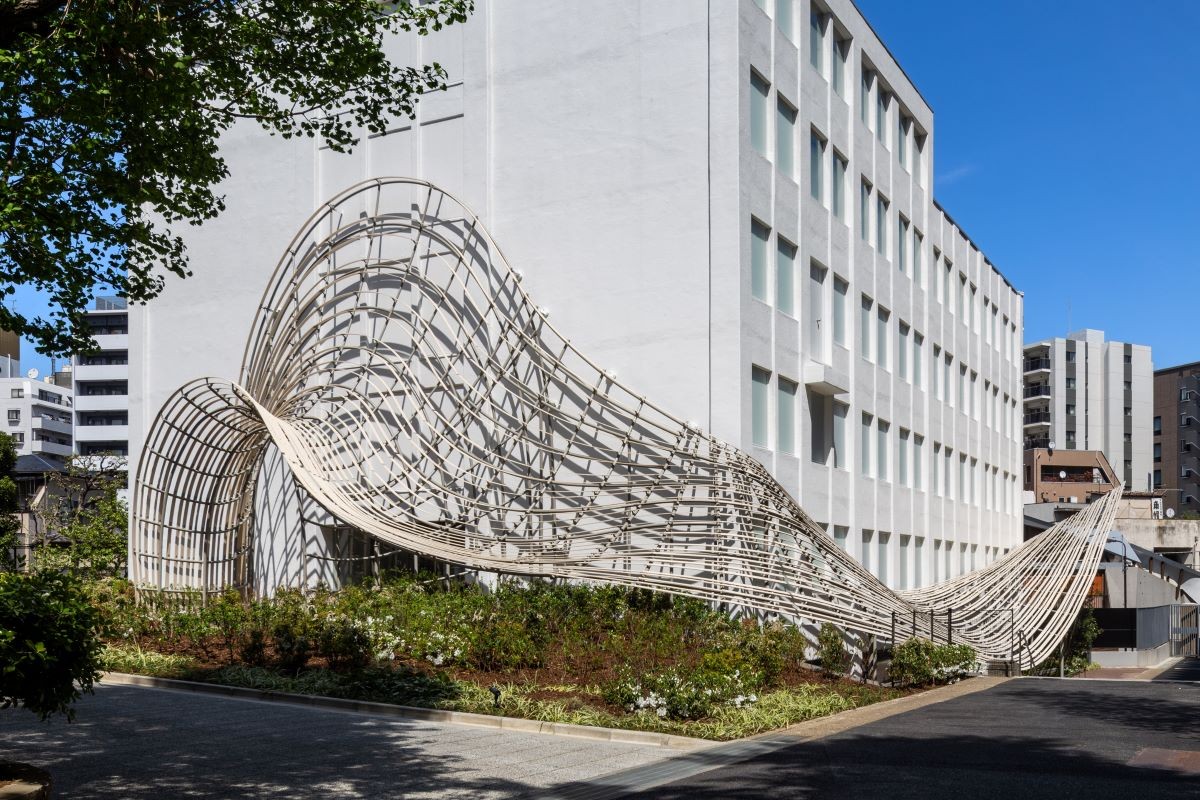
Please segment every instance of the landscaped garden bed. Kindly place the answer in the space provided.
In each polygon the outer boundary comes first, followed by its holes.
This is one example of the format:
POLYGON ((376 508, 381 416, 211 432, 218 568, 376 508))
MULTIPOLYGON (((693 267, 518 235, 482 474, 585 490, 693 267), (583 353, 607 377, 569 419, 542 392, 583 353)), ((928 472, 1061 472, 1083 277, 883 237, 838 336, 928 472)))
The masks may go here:
POLYGON ((381 582, 309 594, 282 590, 272 599, 246 602, 233 592, 214 598, 143 594, 137 603, 128 583, 97 584, 95 596, 111 623, 102 665, 109 670, 261 689, 717 739, 736 738, 900 696, 907 691, 864 684, 816 670, 806 660, 806 640, 793 625, 733 619, 701 602, 638 590, 541 583, 504 585, 488 591, 463 584, 398 577, 381 582))

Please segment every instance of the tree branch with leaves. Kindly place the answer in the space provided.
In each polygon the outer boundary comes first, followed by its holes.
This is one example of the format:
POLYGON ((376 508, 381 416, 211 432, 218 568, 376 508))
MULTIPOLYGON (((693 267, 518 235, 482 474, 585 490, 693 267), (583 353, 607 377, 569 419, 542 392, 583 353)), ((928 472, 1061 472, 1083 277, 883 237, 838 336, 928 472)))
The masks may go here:
POLYGON ((441 65, 394 65, 383 52, 385 37, 402 31, 423 35, 463 21, 473 9, 473 0, 438 0, 426 3, 367 0, 159 0, 0 0, 0 279, 0 301, 25 284, 48 293, 52 309, 47 316, 27 316, 0 303, 0 326, 32 339, 47 354, 64 355, 93 347, 84 312, 98 287, 107 286, 136 304, 151 300, 162 290, 165 274, 191 274, 180 225, 197 225, 222 213, 225 203, 214 187, 229 174, 218 147, 220 135, 239 119, 253 119, 274 136, 315 136, 336 152, 349 151, 364 133, 383 133, 396 118, 411 117, 421 94, 446 88, 448 77, 441 65))
POLYGON ((37 512, 41 518, 43 535, 35 550, 32 562, 36 568, 69 573, 86 581, 125 577, 128 547, 128 508, 120 493, 127 483, 125 458, 113 455, 75 456, 69 459, 63 472, 48 474, 46 498, 37 512))

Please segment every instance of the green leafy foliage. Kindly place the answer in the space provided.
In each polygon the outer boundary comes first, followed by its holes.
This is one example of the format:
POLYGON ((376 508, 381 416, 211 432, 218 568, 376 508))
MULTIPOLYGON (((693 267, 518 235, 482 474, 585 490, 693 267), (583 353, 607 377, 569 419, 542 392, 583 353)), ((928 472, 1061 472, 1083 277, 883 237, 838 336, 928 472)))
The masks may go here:
POLYGON ((894 690, 837 681, 821 681, 804 666, 805 636, 791 624, 732 618, 699 602, 646 591, 607 586, 591 587, 538 581, 504 583, 490 590, 430 578, 402 576, 333 591, 280 591, 270 599, 248 601, 233 592, 204 601, 199 595, 143 592, 132 613, 123 584, 111 581, 93 595, 110 613, 115 635, 104 654, 105 667, 272 691, 316 694, 573 723, 649 730, 720 739, 747 735, 900 695, 894 690), (488 687, 501 688, 499 707, 488 687))
POLYGON ((60 713, 74 718, 73 703, 85 692, 90 692, 94 681, 99 678, 100 628, 99 613, 78 582, 67 574, 44 572, 0 574, 0 707, 21 705, 43 718, 60 713))
POLYGON ((626 673, 621 678, 602 687, 602 695, 607 702, 633 713, 652 714, 664 719, 681 720, 693 720, 711 717, 719 706, 730 705, 738 708, 756 703, 763 683, 760 673, 743 674, 739 668, 728 670, 709 662, 695 669, 671 668, 661 672, 638 676, 626 673))
POLYGON ((732 619, 696 601, 617 587, 586 587, 539 582, 503 584, 493 589, 398 578, 369 585, 308 594, 284 589, 268 600, 248 601, 234 591, 210 598, 143 591, 136 606, 127 585, 113 580, 96 585, 96 602, 106 607, 110 639, 134 647, 156 647, 193 652, 200 658, 271 667, 296 676, 314 662, 341 672, 393 661, 434 669, 464 669, 492 673, 545 670, 581 675, 597 682, 618 679, 618 668, 644 675, 678 665, 689 673, 740 675, 747 686, 770 686, 785 672, 802 667, 806 642, 794 626, 732 619))
POLYGON ((1057 650, 1030 671, 1036 675, 1060 675, 1060 668, 1064 674, 1070 676, 1080 674, 1093 666, 1091 660, 1091 646, 1103 630, 1095 618, 1092 606, 1085 602, 1068 634, 1057 650))
POLYGON ((20 551, 21 540, 20 531, 18 488, 11 475, 16 463, 17 451, 10 435, 0 432, 0 571, 9 571, 23 568, 23 557, 20 551))
POLYGON ((116 456, 91 456, 70 458, 63 473, 50 474, 48 481, 48 501, 41 513, 45 534, 55 533, 66 541, 66 545, 52 544, 45 538, 36 551, 34 562, 38 568, 68 572, 86 581, 124 577, 127 557, 128 509, 117 493, 126 483, 124 459, 116 456))
POLYGON ((390 63, 383 50, 385 35, 404 30, 423 35, 466 19, 472 0, 438 0, 423 3, 370 0, 250 0, 135 3, 101 0, 26 0, 0 3, 0 166, 0 299, 22 283, 48 292, 53 309, 49 319, 27 317, 0 303, 0 326, 31 338, 44 353, 63 355, 93 346, 83 314, 95 286, 108 285, 133 302, 144 302, 159 294, 165 274, 190 274, 180 228, 218 216, 225 203, 214 187, 229 175, 218 149, 218 138, 240 120, 254 120, 273 135, 317 137, 334 151, 345 152, 366 134, 384 132, 393 121, 411 116, 419 95, 446 87, 447 73, 440 65, 406 66, 390 63))
POLYGON ((974 649, 968 645, 936 644, 923 638, 911 638, 893 648, 889 676, 895 684, 903 686, 924 686, 939 683, 953 682, 975 672, 977 655, 974 649))
POLYGON ((851 657, 846 647, 843 634, 837 627, 830 623, 822 623, 818 633, 818 658, 822 671, 829 675, 839 675, 848 673, 851 657))

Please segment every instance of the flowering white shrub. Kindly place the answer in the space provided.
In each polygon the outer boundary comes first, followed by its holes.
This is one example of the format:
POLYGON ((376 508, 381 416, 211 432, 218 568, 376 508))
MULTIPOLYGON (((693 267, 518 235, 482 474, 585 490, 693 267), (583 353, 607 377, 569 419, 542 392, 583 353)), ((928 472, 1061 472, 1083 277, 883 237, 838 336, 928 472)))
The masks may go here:
POLYGON ((716 706, 725 705, 741 708, 757 703, 758 697, 739 669, 725 674, 705 670, 685 671, 674 668, 662 673, 639 678, 625 677, 606 687, 603 693, 607 701, 620 705, 628 711, 635 713, 652 713, 663 719, 690 720, 711 716, 716 706))
POLYGON ((391 643, 391 652, 405 652, 416 658, 426 661, 434 666, 463 665, 467 663, 468 643, 463 637, 454 632, 428 631, 409 631, 407 639, 397 635, 391 643))

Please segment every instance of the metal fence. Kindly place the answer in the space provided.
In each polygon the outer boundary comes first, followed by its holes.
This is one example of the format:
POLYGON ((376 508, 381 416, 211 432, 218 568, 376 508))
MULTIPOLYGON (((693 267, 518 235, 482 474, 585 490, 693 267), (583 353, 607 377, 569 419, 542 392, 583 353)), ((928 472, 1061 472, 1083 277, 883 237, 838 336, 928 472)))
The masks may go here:
POLYGON ((1136 622, 1136 647, 1140 650, 1154 649, 1163 645, 1171 640, 1171 625, 1173 606, 1161 606, 1136 609, 1137 613, 1136 622))
POLYGON ((1171 611, 1170 624, 1170 639, 1172 643, 1172 656, 1200 657, 1200 605, 1175 605, 1170 607, 1171 611))

